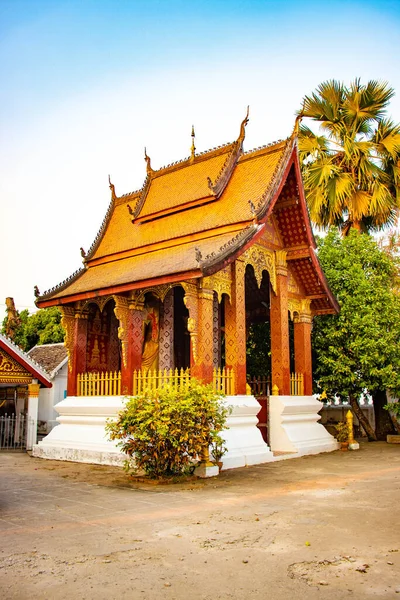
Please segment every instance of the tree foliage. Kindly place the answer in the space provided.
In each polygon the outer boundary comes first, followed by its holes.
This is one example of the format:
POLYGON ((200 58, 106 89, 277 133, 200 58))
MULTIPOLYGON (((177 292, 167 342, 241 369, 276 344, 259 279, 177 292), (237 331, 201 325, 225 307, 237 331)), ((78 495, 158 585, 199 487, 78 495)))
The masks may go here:
POLYGON ((320 131, 317 135, 303 121, 299 133, 299 150, 306 195, 312 221, 319 226, 326 227, 332 225, 342 227, 346 233, 351 227, 363 231, 378 229, 395 222, 400 202, 400 126, 386 117, 387 106, 395 91, 385 83, 371 80, 364 86, 358 78, 347 87, 341 82, 334 80, 324 82, 309 96, 304 96, 302 109, 298 113, 301 119, 308 118, 320 125, 320 131))
MULTIPOLYGON (((61 324, 61 313, 57 307, 50 307, 52 308, 41 309, 31 315, 27 309, 19 312, 20 323, 14 333, 13 341, 21 347, 24 351, 28 351, 37 344, 47 344, 60 342, 64 341, 65 332, 61 324)), ((2 333, 5 333, 7 318, 6 316, 2 324, 2 333)))
POLYGON ((251 377, 263 377, 270 378, 271 370, 270 325, 268 320, 267 322, 257 323, 252 323, 248 330, 246 348, 246 361, 247 375, 251 377))
POLYGON ((211 445, 219 448, 220 454, 224 454, 224 441, 219 433, 225 428, 226 419, 229 412, 220 395, 215 393, 210 385, 203 385, 192 379, 189 385, 179 388, 169 385, 153 390, 148 390, 138 396, 130 398, 125 407, 120 413, 116 421, 108 423, 106 427, 111 440, 118 440, 122 451, 130 457, 126 464, 127 470, 142 470, 151 477, 179 475, 185 472, 192 463, 202 455, 203 450, 211 445))
POLYGON ((374 397, 387 390, 396 396, 400 391, 400 297, 392 291, 393 279, 396 275, 396 270, 389 256, 379 248, 376 242, 368 236, 360 235, 353 231, 348 237, 341 238, 337 229, 329 232, 327 236, 319 242, 319 258, 332 290, 340 303, 340 314, 333 316, 320 316, 315 318, 313 332, 313 345, 316 358, 315 377, 319 391, 326 390, 328 397, 336 395, 343 399, 358 399, 366 390, 374 397))

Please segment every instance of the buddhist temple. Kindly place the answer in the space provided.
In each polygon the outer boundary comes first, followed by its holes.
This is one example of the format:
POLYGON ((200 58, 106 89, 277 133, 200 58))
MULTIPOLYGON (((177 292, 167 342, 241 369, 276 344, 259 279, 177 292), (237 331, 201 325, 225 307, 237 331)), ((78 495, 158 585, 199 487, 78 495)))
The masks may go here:
POLYGON ((249 394, 246 365, 246 337, 253 322, 269 322, 270 376, 274 395, 311 397, 312 393, 311 336, 312 319, 316 315, 334 313, 339 309, 320 267, 305 200, 298 157, 296 131, 287 139, 245 152, 243 146, 248 113, 240 125, 238 137, 234 142, 197 154, 192 130, 192 149, 188 158, 156 170, 145 150, 146 175, 142 189, 119 196, 110 180, 111 200, 100 230, 87 253, 82 250, 83 267, 54 288, 36 297, 37 307, 58 306, 62 312, 69 358, 68 397, 123 396, 136 393, 152 380, 152 385, 172 377, 196 377, 232 397, 249 394))

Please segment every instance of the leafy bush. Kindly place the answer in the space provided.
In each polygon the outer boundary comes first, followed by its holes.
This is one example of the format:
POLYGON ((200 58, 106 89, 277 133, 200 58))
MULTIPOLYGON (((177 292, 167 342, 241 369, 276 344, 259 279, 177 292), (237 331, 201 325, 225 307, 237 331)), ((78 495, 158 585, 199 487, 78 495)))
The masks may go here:
POLYGON ((399 419, 400 419, 400 402, 395 402, 397 403, 391 403, 387 404, 383 407, 384 409, 389 411, 390 412, 399 419))
POLYGON ((122 451, 130 457, 125 464, 127 471, 142 470, 151 477, 169 476, 182 474, 188 471, 193 462, 200 457, 205 448, 216 444, 223 449, 225 443, 219 434, 224 429, 229 409, 224 406, 221 396, 213 391, 211 385, 203 385, 192 379, 188 387, 177 388, 167 385, 155 390, 150 390, 129 399, 115 422, 108 422, 106 428, 111 440, 118 440, 122 451))
POLYGON ((336 433, 337 431, 336 436, 335 436, 338 442, 347 442, 349 437, 349 434, 348 427, 347 423, 342 421, 343 422, 339 422, 335 425, 336 433))

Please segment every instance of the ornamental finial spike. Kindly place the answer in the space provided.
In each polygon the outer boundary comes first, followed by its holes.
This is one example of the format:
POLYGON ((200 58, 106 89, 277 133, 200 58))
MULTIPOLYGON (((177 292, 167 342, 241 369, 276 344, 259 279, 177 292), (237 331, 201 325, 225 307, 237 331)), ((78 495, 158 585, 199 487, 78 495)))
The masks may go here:
POLYGON ((144 158, 146 162, 146 166, 147 174, 152 174, 154 171, 151 166, 151 160, 146 151, 146 146, 144 149, 144 158))
POLYGON ((295 122, 294 128, 293 130, 292 137, 296 137, 298 136, 301 122, 304 116, 305 104, 305 99, 302 106, 302 107, 300 111, 298 111, 295 122))
POLYGON ((249 106, 248 104, 246 115, 241 124, 240 128, 240 132, 238 140, 237 140, 239 144, 242 144, 245 138, 245 128, 249 120, 249 106))
POLYGON ((112 197, 112 199, 114 199, 116 198, 115 187, 112 183, 110 177, 110 175, 108 175, 109 186, 111 191, 112 197))
POLYGON ((194 125, 192 125, 191 138, 192 136, 191 154, 191 159, 193 160, 195 157, 195 153, 196 149, 195 144, 195 134, 194 125))

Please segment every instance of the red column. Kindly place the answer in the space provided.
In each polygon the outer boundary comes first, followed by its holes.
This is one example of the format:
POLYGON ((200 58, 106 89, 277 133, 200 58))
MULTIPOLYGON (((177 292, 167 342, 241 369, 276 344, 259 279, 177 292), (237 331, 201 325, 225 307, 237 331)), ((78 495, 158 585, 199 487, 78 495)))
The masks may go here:
POLYGON ((121 342, 122 350, 121 373, 121 393, 124 395, 132 394, 133 386, 133 371, 141 369, 141 362, 143 343, 143 303, 138 302, 136 298, 128 298, 121 296, 114 296, 115 304, 114 312, 119 321, 119 328, 118 335, 121 342))
POLYGON ((312 317, 308 307, 303 311, 301 311, 298 317, 295 317, 294 328, 294 339, 295 367, 296 373, 303 373, 304 381, 304 395, 312 395, 312 354, 311 341, 312 317))
POLYGON ((246 394, 246 326, 245 303, 245 263, 238 258, 231 266, 232 270, 231 299, 225 298, 225 357, 226 367, 234 368, 235 378, 236 395, 246 394))
POLYGON ((87 312, 75 311, 73 329, 72 356, 69 350, 69 363, 67 386, 67 396, 75 396, 77 392, 77 375, 86 372, 86 352, 87 338, 88 316, 87 312))
POLYGON ((290 395, 290 361, 289 338, 288 315, 288 283, 286 257, 286 252, 282 250, 275 253, 276 263, 276 284, 277 294, 271 293, 270 323, 271 329, 271 354, 272 376, 272 386, 276 385, 279 389, 279 395, 290 395))
POLYGON ((123 368, 121 374, 121 385, 122 393, 128 395, 132 393, 133 383, 133 372, 141 369, 141 364, 144 338, 143 323, 143 315, 144 317, 143 307, 129 309, 128 332, 128 336, 127 363, 126 368, 123 368))
POLYGON ((193 376, 205 383, 211 383, 213 379, 213 290, 201 288, 198 293, 198 320, 197 343, 197 354, 195 363, 192 372, 193 376))

